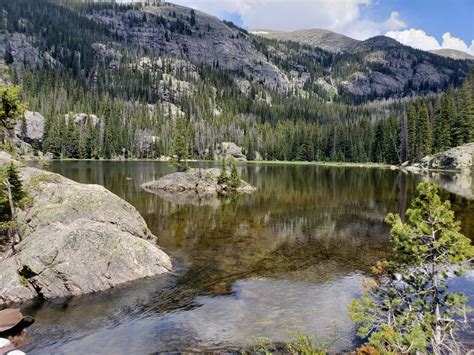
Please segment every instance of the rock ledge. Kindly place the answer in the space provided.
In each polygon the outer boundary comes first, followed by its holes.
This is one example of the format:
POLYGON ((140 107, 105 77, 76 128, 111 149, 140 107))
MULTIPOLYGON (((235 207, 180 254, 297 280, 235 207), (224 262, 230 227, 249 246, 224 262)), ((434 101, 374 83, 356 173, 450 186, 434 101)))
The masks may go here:
POLYGON ((15 246, 16 254, 9 253, 0 264, 0 307, 12 303, 23 302, 37 298, 50 299, 58 297, 67 297, 102 291, 133 280, 169 272, 172 267, 170 259, 156 244, 156 237, 150 233, 144 220, 133 206, 101 186, 81 184, 65 178, 60 175, 33 168, 21 168, 20 170, 26 192, 33 198, 33 203, 24 211, 19 211, 18 218, 24 227, 23 240, 15 246))
POLYGON ((474 143, 469 143, 461 146, 455 147, 443 152, 438 153, 433 155, 424 157, 420 163, 412 165, 416 168, 435 170, 461 170, 468 171, 474 167, 474 143))

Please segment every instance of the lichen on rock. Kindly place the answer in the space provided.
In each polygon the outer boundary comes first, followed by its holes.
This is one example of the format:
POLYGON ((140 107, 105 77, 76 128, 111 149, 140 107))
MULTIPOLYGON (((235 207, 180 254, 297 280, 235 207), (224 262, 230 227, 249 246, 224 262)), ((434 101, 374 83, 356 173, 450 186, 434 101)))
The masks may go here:
POLYGON ((74 296, 101 291, 135 279, 166 273, 172 269, 171 258, 156 245, 157 238, 150 233, 144 220, 133 206, 101 186, 81 184, 52 173, 33 168, 25 167, 20 169, 25 189, 33 201, 29 208, 18 213, 19 222, 24 226, 23 240, 15 246, 16 253, 10 252, 0 265, 0 306, 11 303, 27 301, 38 297, 47 299, 74 296))

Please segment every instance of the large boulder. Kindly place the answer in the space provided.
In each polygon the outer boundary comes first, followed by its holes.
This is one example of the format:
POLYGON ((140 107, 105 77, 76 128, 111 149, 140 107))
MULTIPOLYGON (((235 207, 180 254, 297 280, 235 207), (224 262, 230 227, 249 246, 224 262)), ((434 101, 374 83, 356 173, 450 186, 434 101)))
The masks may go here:
POLYGON ((142 188, 150 192, 158 192, 162 191, 174 193, 222 194, 227 194, 236 192, 249 193, 255 191, 255 188, 243 180, 240 181, 240 186, 234 189, 229 188, 226 184, 219 184, 218 180, 222 170, 214 168, 210 169, 190 169, 185 172, 179 172, 167 175, 157 180, 142 184, 142 188))
POLYGON ((48 299, 59 297, 75 296, 104 290, 132 280, 166 273, 172 269, 170 258, 156 245, 156 238, 148 229, 146 223, 134 207, 101 186, 81 184, 52 173, 32 168, 20 168, 26 191, 33 199, 32 205, 17 214, 22 227, 22 241, 15 246, 16 253, 9 253, 0 265, 0 306, 10 303, 27 301, 37 297, 48 299))
POLYGON ((231 142, 223 142, 218 146, 216 151, 214 155, 214 160, 219 160, 224 158, 228 159, 229 158, 233 158, 239 161, 245 161, 247 160, 246 156, 243 152, 243 148, 236 145, 235 143, 231 142))
POLYGON ((424 157, 421 162, 421 167, 425 169, 453 170, 469 170, 473 168, 474 162, 474 143, 469 143, 464 145, 452 148, 444 152, 438 153, 434 155, 424 157))
POLYGON ((42 141, 44 132, 45 119, 44 116, 37 112, 26 111, 24 115, 24 121, 25 127, 23 127, 23 122, 18 122, 15 126, 15 132, 16 136, 27 143, 31 143, 35 141, 42 141))

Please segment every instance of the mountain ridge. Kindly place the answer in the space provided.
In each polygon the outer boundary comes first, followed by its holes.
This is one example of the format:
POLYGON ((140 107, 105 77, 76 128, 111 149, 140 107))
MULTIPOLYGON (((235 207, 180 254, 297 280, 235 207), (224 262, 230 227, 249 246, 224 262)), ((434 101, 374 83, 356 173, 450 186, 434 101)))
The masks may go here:
POLYGON ((428 52, 442 56, 460 60, 469 60, 473 61, 474 60, 474 56, 470 54, 463 51, 452 49, 439 49, 435 50, 429 50, 428 52))
POLYGON ((448 142, 445 133, 461 143, 472 136, 458 133, 467 120, 455 121, 444 118, 447 112, 453 117, 464 117, 455 113, 464 97, 469 99, 472 78, 459 87, 469 72, 469 62, 450 59, 404 46, 387 37, 377 37, 358 43, 354 53, 332 53, 316 47, 289 41, 280 41, 250 34, 233 24, 189 8, 170 5, 150 7, 137 4, 120 5, 109 2, 79 2, 71 0, 0 0, 0 59, 6 81, 23 86, 23 98, 30 110, 44 116, 43 137, 21 148, 33 152, 39 149, 56 157, 85 158, 156 158, 173 155, 174 137, 185 135, 190 157, 211 160, 223 142, 231 142, 240 147, 247 159, 318 161, 386 162, 399 163, 422 155, 426 146, 440 151, 444 146, 427 140, 433 134, 436 142, 448 142), (407 132, 403 117, 424 130, 418 137, 426 137, 426 144, 417 138, 414 142, 418 148, 414 150, 407 146, 407 132), (426 124, 426 111, 432 123, 447 120, 448 129, 433 128, 426 124), (415 111, 405 115, 407 104, 415 111))
MULTIPOLYGON (((283 31, 263 29, 252 29, 248 31, 252 34, 262 36, 266 38, 284 41, 292 41, 317 47, 335 53, 349 51, 353 51, 357 49, 358 44, 363 43, 375 37, 372 37, 366 40, 357 40, 352 38, 330 30, 318 28, 307 29, 292 31, 283 31)), ((474 56, 459 50, 443 48, 444 49, 426 50, 428 52, 453 59, 468 60, 474 60, 474 56)), ((391 37, 381 36, 384 37, 389 38, 391 37)))
POLYGON ((318 29, 310 29, 293 31, 289 32, 260 29, 255 29, 249 30, 250 33, 263 36, 267 38, 280 40, 300 42, 301 43, 318 47, 333 53, 336 53, 349 50, 355 46, 359 41, 326 29, 316 28, 318 29))
MULTIPOLYGON (((294 41, 281 41, 252 34, 226 21, 220 21, 217 17, 183 6, 167 3, 156 5, 120 5, 112 3, 76 3, 68 1, 38 0, 41 4, 56 16, 43 15, 39 17, 28 11, 28 6, 16 6, 2 0, 3 15, 8 20, 0 35, 0 55, 18 70, 25 64, 29 67, 40 66, 55 68, 68 68, 78 66, 74 71, 86 70, 85 74, 99 63, 116 66, 131 53, 138 57, 148 53, 187 61, 194 65, 204 65, 229 72, 244 93, 251 85, 263 85, 273 91, 288 93, 304 92, 317 94, 324 100, 344 99, 357 103, 386 98, 397 98, 420 95, 444 90, 450 85, 456 85, 467 75, 468 65, 463 61, 456 61, 404 46, 392 39, 380 36, 363 41, 357 41, 336 33, 321 29, 312 31, 313 37, 319 40, 322 48, 315 47, 316 41, 301 39, 307 42, 296 46, 294 41), (58 38, 44 25, 51 26, 51 21, 64 32, 64 36, 58 38), (76 29, 71 29, 71 21, 86 37, 75 36, 76 29)), ((30 4, 25 0, 18 0, 19 4, 30 4)), ((299 32, 303 36, 305 31, 299 32)))

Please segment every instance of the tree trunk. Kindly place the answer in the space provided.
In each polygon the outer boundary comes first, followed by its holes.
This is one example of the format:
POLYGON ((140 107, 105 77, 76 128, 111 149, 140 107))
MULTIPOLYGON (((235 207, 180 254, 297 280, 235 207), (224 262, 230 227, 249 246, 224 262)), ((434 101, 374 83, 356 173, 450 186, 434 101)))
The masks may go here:
MULTIPOLYGON (((433 289, 433 309, 435 317, 434 322, 434 334, 432 340, 433 354, 440 354, 441 352, 442 335, 441 322, 441 318, 440 309, 438 288, 436 275, 437 273, 435 266, 436 260, 434 257, 431 261, 432 265, 432 272, 431 276, 433 289)), ((436 240, 436 233, 432 227, 432 243, 434 244, 436 240)))

